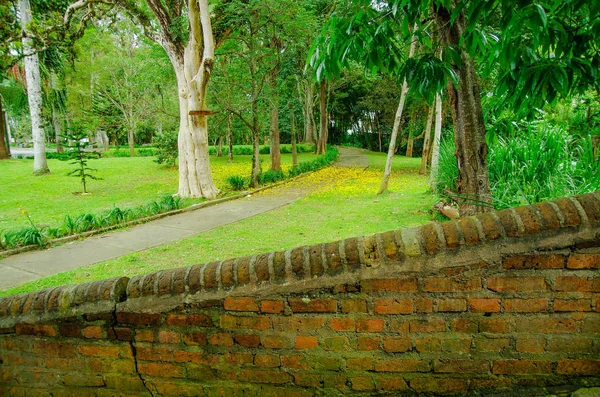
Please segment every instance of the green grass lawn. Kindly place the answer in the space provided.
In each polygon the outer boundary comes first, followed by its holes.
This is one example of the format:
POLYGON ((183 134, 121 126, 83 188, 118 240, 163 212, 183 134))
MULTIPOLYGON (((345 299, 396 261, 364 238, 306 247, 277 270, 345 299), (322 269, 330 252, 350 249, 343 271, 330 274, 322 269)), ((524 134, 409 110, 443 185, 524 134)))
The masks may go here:
MULTIPOLYGON (((330 181, 327 187, 287 206, 192 237, 87 267, 56 275, 4 291, 0 295, 5 295, 35 290, 46 287, 86 282, 94 280, 119 276, 131 276, 143 273, 270 251, 290 248, 301 245, 332 241, 345 238, 423 224, 434 218, 428 211, 436 201, 437 197, 430 193, 426 177, 418 175, 417 168, 421 159, 394 158, 394 169, 390 182, 390 191, 380 196, 376 195, 382 174, 385 154, 368 153, 372 166, 365 171, 332 167, 317 172, 292 183, 311 184, 323 179, 330 181)), ((260 194, 272 194, 268 190, 260 194)))
MULTIPOLYGON (((72 216, 87 213, 94 213, 109 209, 116 205, 121 208, 135 207, 177 192, 178 176, 177 168, 156 164, 153 157, 135 157, 133 158, 104 158, 89 161, 89 166, 98 170, 94 174, 103 180, 89 180, 88 189, 92 194, 87 196, 76 195, 72 193, 82 191, 80 179, 65 175, 75 167, 64 161, 54 160, 47 161, 52 174, 41 176, 33 176, 33 160, 10 160, 0 161, 0 230, 17 228, 28 225, 28 221, 21 211, 25 209, 37 225, 53 226, 61 222, 67 214, 72 216)), ((225 193, 230 193, 230 188, 226 181, 227 177, 231 175, 249 176, 251 168, 251 156, 234 156, 234 162, 230 164, 226 157, 211 156, 211 163, 216 186, 225 193)), ((291 166, 291 154, 282 154, 282 163, 284 170, 291 166)), ((299 161, 305 161, 317 157, 309 153, 300 153, 298 157, 299 161)), ((261 155, 263 169, 268 169, 270 161, 268 155, 261 155)), ((203 200, 184 200, 186 205, 203 200)))

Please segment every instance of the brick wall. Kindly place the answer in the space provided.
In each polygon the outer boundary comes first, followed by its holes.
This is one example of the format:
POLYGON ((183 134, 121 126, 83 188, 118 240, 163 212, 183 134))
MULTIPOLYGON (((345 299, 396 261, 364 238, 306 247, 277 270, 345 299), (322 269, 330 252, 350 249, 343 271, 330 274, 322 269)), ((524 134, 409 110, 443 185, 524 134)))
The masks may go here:
POLYGON ((435 224, 272 253, 127 278, 120 278, 8 297, 0 300, 0 394, 15 396, 259 395, 263 396, 362 395, 385 394, 566 395, 575 389, 600 385, 600 196, 593 194, 472 217, 460 221, 435 224))

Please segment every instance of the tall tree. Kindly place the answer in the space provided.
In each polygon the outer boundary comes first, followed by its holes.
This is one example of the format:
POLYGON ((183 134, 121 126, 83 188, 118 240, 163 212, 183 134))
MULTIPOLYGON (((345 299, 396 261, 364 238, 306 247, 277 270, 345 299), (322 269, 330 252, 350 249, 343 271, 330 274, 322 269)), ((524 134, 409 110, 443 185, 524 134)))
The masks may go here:
POLYGON ((219 192, 214 183, 210 165, 208 149, 208 116, 211 114, 206 105, 207 88, 214 66, 214 50, 229 33, 228 27, 220 27, 218 40, 214 39, 208 0, 178 0, 165 3, 159 0, 146 0, 142 6, 136 2, 109 0, 79 0, 68 7, 64 20, 68 28, 74 19, 84 22, 94 14, 83 12, 91 7, 119 7, 143 29, 145 35, 163 47, 170 60, 176 76, 179 99, 180 126, 178 139, 179 155, 179 185, 177 194, 181 197, 199 197, 214 198, 219 192))
POLYGON ((32 135, 34 154, 34 175, 42 175, 50 172, 47 163, 45 141, 45 134, 43 126, 42 111, 42 97, 41 82, 38 53, 35 50, 29 27, 32 21, 31 7, 29 0, 19 0, 19 7, 21 24, 23 29, 23 36, 22 40, 23 44, 25 71, 27 84, 27 90, 32 130, 32 135))

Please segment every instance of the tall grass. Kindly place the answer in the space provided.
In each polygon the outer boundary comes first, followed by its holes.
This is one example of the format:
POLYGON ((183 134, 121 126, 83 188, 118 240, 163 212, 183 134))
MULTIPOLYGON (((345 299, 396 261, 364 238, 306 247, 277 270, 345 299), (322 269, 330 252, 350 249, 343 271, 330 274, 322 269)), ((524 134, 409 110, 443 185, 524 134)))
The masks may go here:
MULTIPOLYGON (((509 138, 500 138, 496 144, 490 146, 487 160, 494 207, 498 209, 534 203, 592 191, 600 188, 599 162, 593 158, 593 150, 590 136, 577 142, 562 128, 541 123, 532 123, 526 131, 509 138)), ((454 153, 455 147, 452 137, 444 139, 440 148, 440 170, 435 188, 438 193, 442 194, 446 191, 455 191, 458 170, 454 153)))

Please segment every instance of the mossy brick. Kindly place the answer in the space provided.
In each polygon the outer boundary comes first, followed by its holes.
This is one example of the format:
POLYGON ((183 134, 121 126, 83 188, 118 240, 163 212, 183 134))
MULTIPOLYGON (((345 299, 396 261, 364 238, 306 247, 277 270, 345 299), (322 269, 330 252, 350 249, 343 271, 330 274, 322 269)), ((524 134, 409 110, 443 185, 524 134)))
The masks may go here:
POLYGON ((203 327, 212 327, 213 325, 212 319, 204 313, 195 313, 193 314, 170 314, 166 316, 165 323, 170 326, 175 326, 186 327, 190 326, 203 327))
POLYGON ((185 345, 192 346, 206 346, 207 344, 207 336, 205 333, 201 332, 187 332, 182 335, 183 341, 185 345))
POLYGON ((329 243, 325 244, 325 250, 327 262, 327 275, 335 275, 339 274, 343 271, 341 258, 339 250, 339 242, 329 243))
POLYGON ((458 360, 447 359, 443 360, 435 360, 433 367, 435 373, 469 373, 473 374, 488 373, 490 369, 490 365, 489 361, 485 360, 458 360))
POLYGON ((577 331, 578 323, 574 318, 557 318, 554 316, 538 316, 540 317, 529 318, 531 317, 522 318, 515 322, 516 331, 522 333, 573 333, 577 331))
POLYGON ((337 312, 338 301, 334 299, 325 299, 295 298, 289 298, 288 302, 293 313, 333 313, 337 312))
POLYGON ((173 280, 172 293, 181 293, 185 292, 185 280, 186 268, 178 268, 173 271, 173 280))
POLYGON ((427 254, 432 255, 436 253, 440 250, 441 244, 440 240, 439 240, 436 226, 432 222, 423 226, 422 228, 423 238, 424 236, 425 247, 427 254))
POLYGON ((95 281, 89 285, 86 295, 86 302, 96 302, 100 300, 101 298, 101 292, 103 281, 95 281))
POLYGON ((526 291, 542 291, 547 289, 547 284, 545 278, 540 276, 523 276, 511 277, 502 276, 498 277, 491 277, 487 279, 487 289, 497 292, 526 291))
POLYGON ((204 365, 218 365, 220 361, 220 357, 217 355, 211 354, 201 351, 173 351, 173 360, 164 360, 167 361, 174 361, 178 363, 190 363, 204 365))
POLYGON ((510 345, 511 341, 509 338, 499 337, 494 337, 478 336, 474 338, 473 350, 479 352, 500 352, 506 350, 510 345))
POLYGON ((340 332, 355 331, 356 327, 354 318, 333 318, 329 320, 329 327, 331 330, 340 332))
POLYGON ((600 253, 574 253, 569 256, 567 263, 567 269, 574 269, 578 270, 583 269, 600 269, 600 253))
POLYGON ((242 257, 237 260, 237 285, 244 285, 250 283, 251 280, 250 275, 250 265, 252 258, 250 257, 242 257))
POLYGON ((270 335, 261 335, 261 343, 264 348, 269 349, 292 349, 295 345, 295 338, 287 334, 272 334, 270 335))
POLYGON ((437 300, 437 312, 462 312, 467 310, 467 303, 465 299, 459 298, 443 298, 437 300))
POLYGON ((318 371, 340 371, 343 367, 343 360, 339 358, 335 357, 327 356, 312 356, 310 361, 312 368, 318 371))
POLYGON ((425 377, 417 377, 419 378, 414 378, 409 381, 410 387, 415 391, 419 393, 431 393, 435 395, 440 395, 453 394, 451 395, 464 394, 467 390, 467 380, 463 378, 455 378, 445 377, 441 378, 425 377))
POLYGON ((497 221, 495 216, 491 213, 483 213, 485 214, 480 214, 476 216, 481 226, 486 240, 491 241, 495 240, 501 237, 501 225, 497 221))
POLYGON ((415 319, 409 321, 409 328, 411 333, 421 333, 442 332, 446 332, 447 325, 445 319, 440 317, 429 317, 427 318, 415 319))
POLYGON ((386 392, 391 391, 406 391, 409 389, 408 385, 404 379, 396 377, 384 376, 374 376, 375 381, 377 390, 382 390, 386 392))
POLYGON ((328 351, 348 351, 350 343, 347 337, 343 336, 333 336, 329 337, 325 337, 321 339, 319 345, 323 350, 328 351))
POLYGON ((600 360, 561 360, 557 362, 557 367, 556 371, 558 374, 572 376, 596 376, 600 375, 600 360))
POLYGON ((270 280, 268 261, 269 254, 262 254, 255 257, 255 270, 258 282, 262 282, 270 280))
POLYGON ((344 299, 340 301, 341 309, 342 313, 367 313, 367 303, 365 299, 344 299))
POLYGON ((479 290, 482 288, 482 282, 480 277, 475 277, 465 281, 454 278, 440 277, 429 277, 423 279, 423 292, 471 292, 479 290))
POLYGON ((155 284, 156 273, 150 273, 152 274, 148 274, 143 278, 142 285, 142 296, 154 295, 154 282, 155 284))
POLYGON ((261 353, 254 356, 253 364, 258 367, 266 367, 275 368, 281 366, 281 361, 279 355, 273 354, 267 354, 261 353))
POLYGON ((311 277, 320 276, 324 274, 323 260, 322 255, 321 244, 316 244, 308 247, 310 266, 311 277))
POLYGON ((371 262, 379 260, 379 254, 377 244, 376 235, 367 235, 369 236, 364 236, 362 240, 363 244, 363 252, 365 260, 371 262))
POLYGON ((71 324, 65 323, 67 324, 60 324, 58 328, 59 328, 59 332, 60 336, 65 337, 79 337, 81 333, 81 329, 79 325, 77 324, 71 324))
POLYGON ((478 333, 479 324, 476 319, 464 318, 455 318, 450 321, 450 331, 458 333, 467 334, 478 333))
POLYGON ((515 212, 520 218, 524 228, 524 234, 534 234, 539 233, 542 229, 540 217, 534 207, 530 206, 523 206, 515 208, 515 212))
POLYGON ((346 368, 352 370, 369 371, 373 371, 375 362, 373 358, 363 357, 357 358, 346 358, 346 368))
MULTIPOLYGON (((136 298, 141 296, 142 294, 142 290, 141 292, 142 287, 141 283, 143 276, 137 276, 132 278, 129 282, 127 286, 127 296, 130 298, 136 298)), ((75 300, 79 300, 78 296, 79 292, 77 287, 74 294, 74 298, 75 300)))
POLYGON ((479 236, 477 227, 475 221, 473 217, 468 217, 458 221, 461 230, 467 245, 475 245, 481 243, 479 236))
POLYGON ((444 234, 446 242, 447 249, 454 249, 458 248, 460 244, 460 240, 459 227, 458 222, 445 222, 441 224, 444 234))
MULTIPOLYGON (((43 312, 45 309, 45 303, 47 295, 49 292, 49 290, 43 290, 38 292, 32 304, 31 311, 34 312, 43 312)), ((22 305, 24 304, 26 297, 22 295, 15 297, 12 303, 11 308, 11 314, 15 315, 21 313, 22 309, 22 305)))
POLYGON ((557 276, 554 283, 554 291, 571 292, 600 292, 600 277, 573 276, 557 276))
POLYGON ((137 368, 140 374, 145 375, 156 377, 167 378, 183 378, 185 373, 183 367, 174 364, 166 363, 145 363, 141 362, 143 363, 138 363, 137 368))
POLYGON ((171 292, 171 284, 172 272, 171 270, 167 270, 159 273, 158 278, 158 294, 161 295, 167 294, 171 292))
POLYGON ((545 351, 546 343, 546 339, 542 337, 526 337, 520 338, 521 337, 515 339, 515 350, 520 353, 542 353, 545 351))
POLYGON ((531 299, 505 299, 503 303, 505 313, 506 312, 529 313, 544 312, 548 311, 549 307, 548 299, 544 298, 533 298, 531 299))
POLYGON ((441 348, 442 352, 447 353, 456 354, 456 353, 460 354, 467 353, 471 350, 472 340, 470 337, 465 337, 463 338, 451 338, 441 339, 441 348))
POLYGON ((19 324, 21 323, 15 325, 15 331, 16 335, 26 335, 51 337, 55 337, 57 334, 56 328, 54 326, 45 324, 19 324))
POLYGON ((400 250, 395 240, 395 232, 391 231, 379 234, 382 243, 384 254, 389 260, 396 261, 400 261, 404 260, 404 253, 400 251, 400 250))
POLYGON ((503 267, 508 270, 546 269, 560 269, 565 267, 565 256, 560 254, 535 254, 531 255, 513 255, 502 258, 503 267))
POLYGON ((534 205, 538 212, 540 216, 541 220, 542 229, 547 230, 555 230, 561 228, 560 220, 557 214, 555 208, 551 204, 547 203, 539 203, 534 205))
POLYGON ((263 331, 271 328, 271 318, 264 316, 237 316, 225 314, 220 316, 220 327, 223 329, 246 329, 259 330, 263 331))
POLYGON ((583 195, 574 196, 583 208, 589 220, 592 225, 596 225, 600 223, 600 203, 593 194, 587 194, 583 195))
POLYGON ((406 352, 412 350, 412 341, 410 337, 402 336, 396 337, 383 337, 383 350, 387 352, 392 353, 406 352))
POLYGON ((375 390, 375 383, 371 376, 356 376, 349 379, 351 385, 351 389, 357 391, 364 391, 375 390))
POLYGON ((344 245, 345 255, 347 267, 351 272, 355 270, 360 269, 361 265, 360 256, 358 248, 358 240, 355 238, 351 238, 344 241, 344 245))
POLYGON ((217 274, 218 267, 220 262, 212 262, 204 265, 204 290, 214 290, 218 289, 219 285, 220 274, 217 274))
POLYGON ((380 345, 380 337, 378 336, 360 336, 358 337, 357 338, 357 350, 360 351, 371 351, 378 350, 380 345))
POLYGON ((307 275, 305 275, 303 247, 298 247, 291 250, 290 257, 291 261, 292 271, 296 278, 297 279, 302 279, 307 275))
MULTIPOLYGON (((556 335, 549 338, 546 347, 546 351, 550 352, 579 353, 593 353, 594 351, 593 345, 594 339, 590 338, 573 335, 566 336, 556 335)), ((598 353, 597 348, 595 353, 598 353)))
POLYGON ((121 327, 112 327, 107 330, 107 335, 109 339, 114 339, 124 341, 130 341, 132 340, 132 336, 133 334, 131 328, 121 327))
MULTIPOLYGON (((30 313, 32 309, 33 303, 37 295, 37 292, 30 292, 26 297, 20 310, 20 314, 25 314, 30 313)), ((11 299, 6 299, 3 301, 2 316, 6 316, 6 315, 10 314, 10 304, 13 297, 10 297, 11 299)))
POLYGON ((430 372, 431 368, 431 364, 429 360, 407 359, 381 359, 376 361, 375 366, 375 372, 411 373, 416 372, 430 372))
POLYGON ((286 331, 309 332, 315 331, 320 329, 324 327, 327 322, 326 318, 318 317, 273 317, 272 319, 273 329, 280 331, 286 331))
POLYGON ((561 198, 554 201, 554 203, 559 209, 564 219, 564 226, 569 227, 578 227, 581 223, 581 218, 573 202, 569 199, 565 198, 561 198))
POLYGON ((556 298, 553 303, 553 307, 555 312, 587 312, 592 310, 591 301, 590 299, 562 299, 556 298))
POLYGON ((537 375, 548 374, 552 372, 552 361, 536 360, 495 360, 492 365, 492 373, 498 375, 537 375))
POLYGON ((244 297, 227 297, 224 301, 224 309, 229 311, 246 312, 258 312, 259 310, 258 302, 254 298, 244 297))
POLYGON ((501 334, 512 332, 514 329, 514 321, 510 319, 504 318, 490 318, 488 319, 484 318, 479 321, 479 328, 480 332, 487 333, 503 333, 501 334))
POLYGON ((276 370, 254 369, 244 369, 239 372, 238 378, 241 382, 273 384, 283 384, 288 383, 292 381, 292 376, 286 372, 276 370))
POLYGON ((223 288, 232 288, 235 284, 235 279, 234 275, 235 267, 234 268, 235 263, 235 259, 229 259, 221 263, 221 279, 223 288))
POLYGON ((384 332, 385 328, 385 320, 377 318, 361 318, 356 320, 356 331, 360 333, 377 333, 384 332))
POLYGON ((219 332, 220 333, 215 333, 208 336, 208 340, 211 345, 221 346, 225 346, 229 347, 233 346, 233 338, 231 334, 227 333, 219 332))
POLYGON ((441 352, 441 340, 436 337, 427 337, 423 338, 415 338, 415 347, 417 352, 422 353, 441 352))
POLYGON ((506 233, 507 237, 519 237, 520 235, 519 229, 516 221, 513 217, 513 213, 512 213, 511 209, 505 209, 496 212, 499 220, 506 233))
POLYGON ((273 281, 277 283, 282 283, 286 281, 286 267, 285 252, 281 251, 274 253, 273 258, 273 281))

